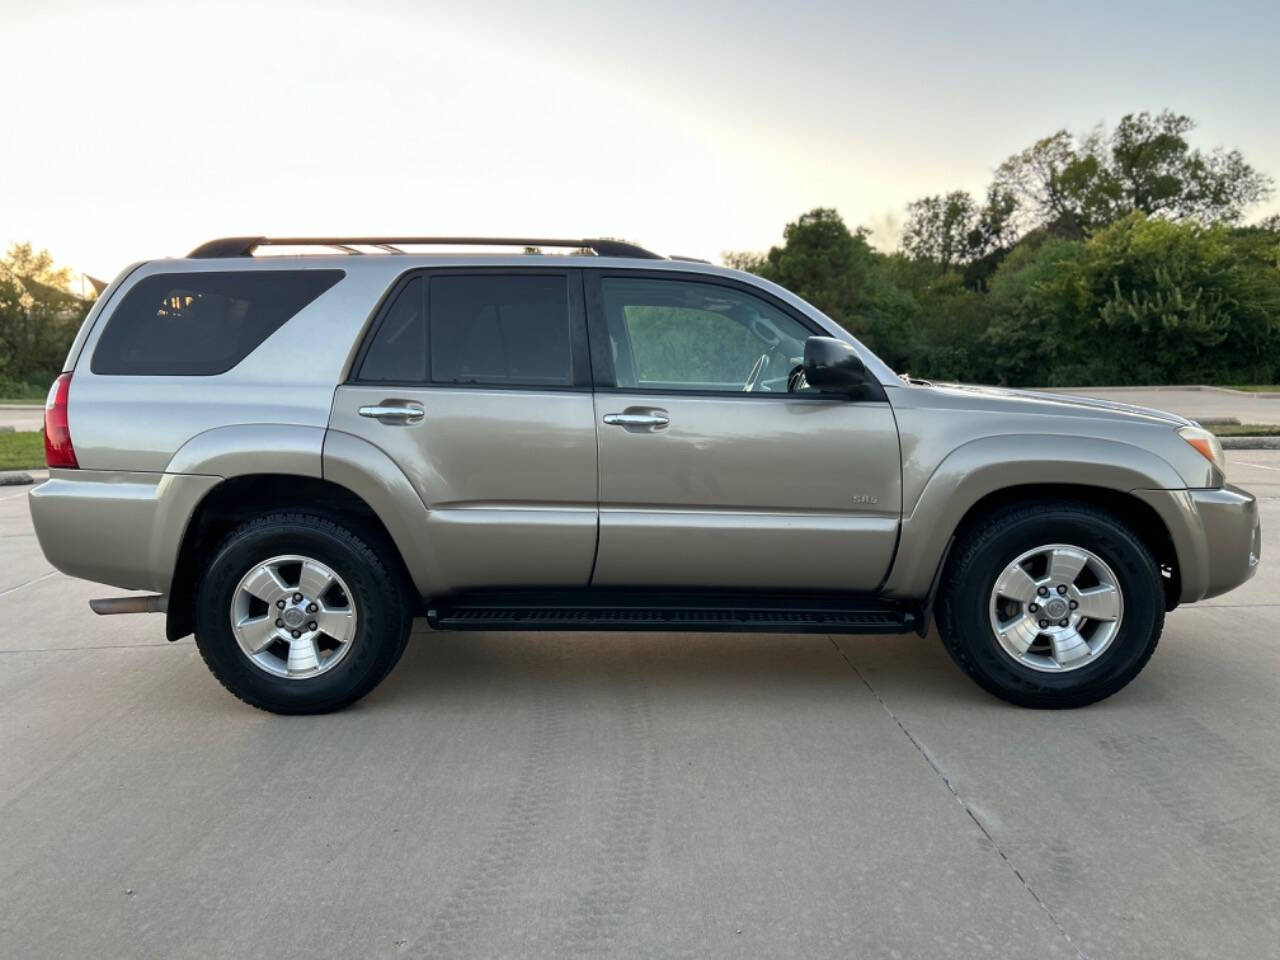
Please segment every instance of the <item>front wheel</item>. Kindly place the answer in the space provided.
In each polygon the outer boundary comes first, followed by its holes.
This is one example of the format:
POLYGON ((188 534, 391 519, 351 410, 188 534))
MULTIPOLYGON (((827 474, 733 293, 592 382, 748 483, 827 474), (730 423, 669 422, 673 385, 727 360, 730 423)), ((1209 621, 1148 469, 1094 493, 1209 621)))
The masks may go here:
POLYGON ((206 569, 197 592, 196 643, 209 669, 230 692, 255 707, 283 714, 320 713, 340 709, 370 692, 394 666, 405 647, 413 615, 402 584, 357 533, 320 516, 293 513, 269 515, 246 523, 227 537, 206 569))
POLYGON ((1164 591, 1156 561, 1137 535, 1113 514, 1085 504, 1041 503, 1020 505, 993 514, 975 526, 957 543, 939 613, 939 629, 949 654, 983 689, 1022 706, 1054 708, 1082 706, 1108 697, 1133 679, 1154 652, 1164 623, 1164 591))

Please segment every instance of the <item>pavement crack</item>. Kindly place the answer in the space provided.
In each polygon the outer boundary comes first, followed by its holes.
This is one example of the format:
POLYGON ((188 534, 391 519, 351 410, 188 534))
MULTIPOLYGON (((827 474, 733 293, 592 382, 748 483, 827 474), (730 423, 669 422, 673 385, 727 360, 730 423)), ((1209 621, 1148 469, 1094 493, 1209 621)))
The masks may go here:
POLYGON ((1079 960, 1089 960, 1087 954, 1078 946, 1045 900, 1041 897, 990 830, 985 826, 972 807, 963 797, 930 754, 916 738, 852 661, 832 636, 828 635, 828 639, 840 657, 871 694, 880 706, 916 750, 975 825, 1036 904, 1040 907, 1058 932, 1075 952, 1079 960))
POLYGON ((7 589, 0 591, 0 597, 4 597, 21 589, 54 576, 59 572, 53 570, 7 589))

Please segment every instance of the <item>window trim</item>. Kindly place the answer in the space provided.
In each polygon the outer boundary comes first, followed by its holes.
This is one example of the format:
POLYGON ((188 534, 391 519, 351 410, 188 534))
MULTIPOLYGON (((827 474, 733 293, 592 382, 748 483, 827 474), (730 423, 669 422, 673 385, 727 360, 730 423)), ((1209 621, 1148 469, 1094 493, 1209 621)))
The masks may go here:
POLYGON ((757 298, 799 324, 813 336, 830 336, 829 332, 818 325, 810 318, 775 296, 751 284, 731 278, 680 271, 606 268, 583 270, 586 298, 588 333, 591 349, 592 372, 596 391, 600 393, 679 398, 687 397, 798 402, 887 402, 887 396, 878 384, 871 385, 865 396, 842 397, 835 394, 760 392, 618 386, 603 298, 603 281, 607 279, 645 279, 698 284, 730 290, 757 298))
MULTIPOLYGON (((432 267, 411 269, 398 276, 384 294, 354 356, 344 385, 401 387, 414 389, 471 390, 529 392, 591 392, 592 386, 582 276, 579 268, 531 267, 432 267), (522 277, 532 275, 565 277, 569 311, 571 362, 571 384, 515 384, 436 382, 431 379, 429 356, 425 380, 408 380, 363 379, 359 374, 374 340, 405 288, 417 278, 422 278, 424 309, 429 302, 429 285, 432 278, 466 276, 522 277)), ((430 318, 424 314, 424 318, 429 326, 430 318)))

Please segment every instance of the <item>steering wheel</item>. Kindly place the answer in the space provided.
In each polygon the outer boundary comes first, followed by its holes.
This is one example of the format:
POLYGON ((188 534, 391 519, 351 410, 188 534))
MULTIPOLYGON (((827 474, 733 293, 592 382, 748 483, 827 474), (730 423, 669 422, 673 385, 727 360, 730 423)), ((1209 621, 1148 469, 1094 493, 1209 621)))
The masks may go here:
POLYGON ((752 392, 769 358, 767 353, 763 353, 757 360, 749 373, 742 389, 743 392, 752 392))

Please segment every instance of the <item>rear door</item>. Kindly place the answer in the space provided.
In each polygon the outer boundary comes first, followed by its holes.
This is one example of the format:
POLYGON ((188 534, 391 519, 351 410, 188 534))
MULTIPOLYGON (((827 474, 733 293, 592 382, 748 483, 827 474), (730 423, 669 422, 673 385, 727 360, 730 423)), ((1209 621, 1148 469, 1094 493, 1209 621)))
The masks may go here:
POLYGON ((669 272, 587 271, 587 288, 600 458, 600 537, 593 584, 616 585, 870 591, 883 580, 894 553, 901 503, 900 448, 893 414, 878 387, 860 399, 833 398, 810 391, 788 392, 807 336, 826 333, 765 293, 727 279, 669 272))
POLYGON ((472 270, 424 270, 402 278, 384 304, 347 382, 337 390, 330 427, 366 439, 398 464, 429 508, 427 537, 443 571, 439 591, 484 586, 582 586, 588 583, 596 544, 597 453, 580 272, 571 270, 472 270))

